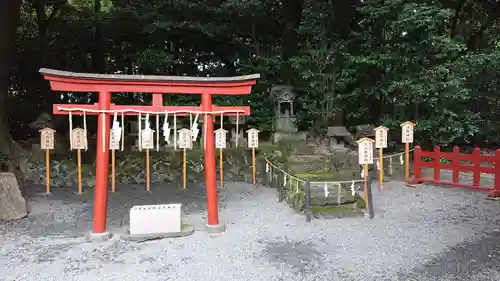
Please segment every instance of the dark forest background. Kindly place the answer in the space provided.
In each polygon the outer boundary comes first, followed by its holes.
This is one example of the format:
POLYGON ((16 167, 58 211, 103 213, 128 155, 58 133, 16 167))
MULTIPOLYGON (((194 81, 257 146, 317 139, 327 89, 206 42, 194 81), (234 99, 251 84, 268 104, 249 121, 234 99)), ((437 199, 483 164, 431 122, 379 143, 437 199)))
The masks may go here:
MULTIPOLYGON (((395 130, 403 120, 417 121, 416 141, 423 144, 473 144, 483 146, 497 146, 500 138, 499 84, 500 54, 500 2, 492 0, 237 0, 3 0, 0 9, 0 150, 11 158, 14 166, 22 150, 17 143, 35 133, 28 125, 42 112, 51 112, 52 103, 95 103, 96 94, 69 95, 51 92, 48 84, 37 71, 41 67, 79 72, 208 76, 227 76, 260 73, 262 77, 250 96, 215 100, 219 104, 251 104, 253 113, 248 122, 257 125, 264 131, 272 131, 272 110, 274 106, 268 89, 275 84, 292 84, 297 93, 299 127, 321 134, 332 121, 337 112, 342 111, 346 127, 362 124, 383 124, 395 130)), ((150 95, 121 93, 113 96, 114 102, 120 104, 148 103, 150 95)), ((199 104, 199 97, 190 95, 172 95, 166 100, 170 104, 199 104)))

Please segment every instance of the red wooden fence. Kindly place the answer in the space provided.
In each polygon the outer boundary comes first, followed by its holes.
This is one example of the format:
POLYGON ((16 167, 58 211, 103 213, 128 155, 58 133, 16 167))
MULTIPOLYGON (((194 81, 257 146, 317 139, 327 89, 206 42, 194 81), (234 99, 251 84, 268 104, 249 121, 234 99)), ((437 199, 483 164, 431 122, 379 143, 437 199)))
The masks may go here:
POLYGON ((479 190, 489 190, 491 196, 500 196, 500 149, 496 150, 495 155, 481 155, 480 148, 475 147, 471 154, 460 153, 458 147, 454 147, 452 152, 441 152, 439 146, 435 146, 434 151, 422 151, 421 146, 416 146, 414 152, 414 174, 413 183, 422 183, 426 182, 479 190), (481 173, 492 174, 494 178, 492 187, 485 187, 481 186, 481 173), (459 178, 459 172, 472 172, 472 185, 468 184, 460 183, 459 178), (441 180, 440 173, 441 170, 450 170, 452 175, 450 181, 441 180), (433 178, 422 178, 422 168, 433 168, 433 178), (492 163, 492 166, 481 166, 485 162, 492 163), (440 159, 447 159, 450 163, 442 163, 440 159), (423 157, 432 158, 432 161, 424 161, 423 157), (462 161, 467 162, 462 164, 462 161))

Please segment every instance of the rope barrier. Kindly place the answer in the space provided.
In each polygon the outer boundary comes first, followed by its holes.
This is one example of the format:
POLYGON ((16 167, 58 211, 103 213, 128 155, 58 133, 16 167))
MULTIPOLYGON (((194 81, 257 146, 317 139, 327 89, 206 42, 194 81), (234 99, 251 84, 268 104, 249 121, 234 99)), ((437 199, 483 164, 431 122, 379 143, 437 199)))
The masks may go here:
MULTIPOLYGON (((296 181, 300 183, 305 183, 305 180, 303 180, 295 176, 294 176, 280 168, 274 164, 266 157, 264 157, 267 166, 268 165, 272 168, 283 174, 288 178, 296 181)), ((357 183, 363 182, 365 180, 351 180, 347 181, 310 181, 311 184, 318 184, 323 183, 335 185, 336 184, 357 183)), ((382 157, 383 159, 388 158, 396 157, 404 154, 406 152, 399 152, 401 153, 390 154, 392 155, 387 155, 382 157)), ((408 151, 413 153, 414 148, 408 151)), ((381 159, 378 157, 373 159, 376 160, 381 159)))

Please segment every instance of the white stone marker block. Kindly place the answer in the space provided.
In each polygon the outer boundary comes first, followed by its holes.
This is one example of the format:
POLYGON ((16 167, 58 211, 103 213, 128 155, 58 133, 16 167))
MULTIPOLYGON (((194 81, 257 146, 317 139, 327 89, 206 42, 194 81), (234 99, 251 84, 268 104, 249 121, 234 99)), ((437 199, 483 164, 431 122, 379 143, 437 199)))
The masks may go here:
POLYGON ((153 234, 170 233, 181 232, 181 204, 164 204, 160 205, 149 205, 135 206, 130 209, 130 235, 144 235, 153 234))

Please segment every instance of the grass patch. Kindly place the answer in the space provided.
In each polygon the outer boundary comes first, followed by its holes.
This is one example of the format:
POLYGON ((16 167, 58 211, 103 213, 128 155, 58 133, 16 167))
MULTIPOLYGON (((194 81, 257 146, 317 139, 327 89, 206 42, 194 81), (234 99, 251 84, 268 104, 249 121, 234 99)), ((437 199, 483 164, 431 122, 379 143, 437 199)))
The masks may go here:
POLYGON ((320 171, 314 171, 294 173, 295 174, 293 175, 302 180, 306 180, 308 178, 312 181, 348 181, 353 180, 353 173, 357 171, 349 170, 347 170, 339 172, 335 171, 326 171, 322 170, 320 171))
POLYGON ((332 172, 324 171, 313 171, 309 172, 297 173, 293 175, 300 179, 305 180, 308 178, 312 181, 332 180, 337 180, 337 178, 338 174, 332 172))
POLYGON ((342 213, 348 211, 357 211, 354 208, 345 206, 312 206, 311 209, 314 213, 342 213))

